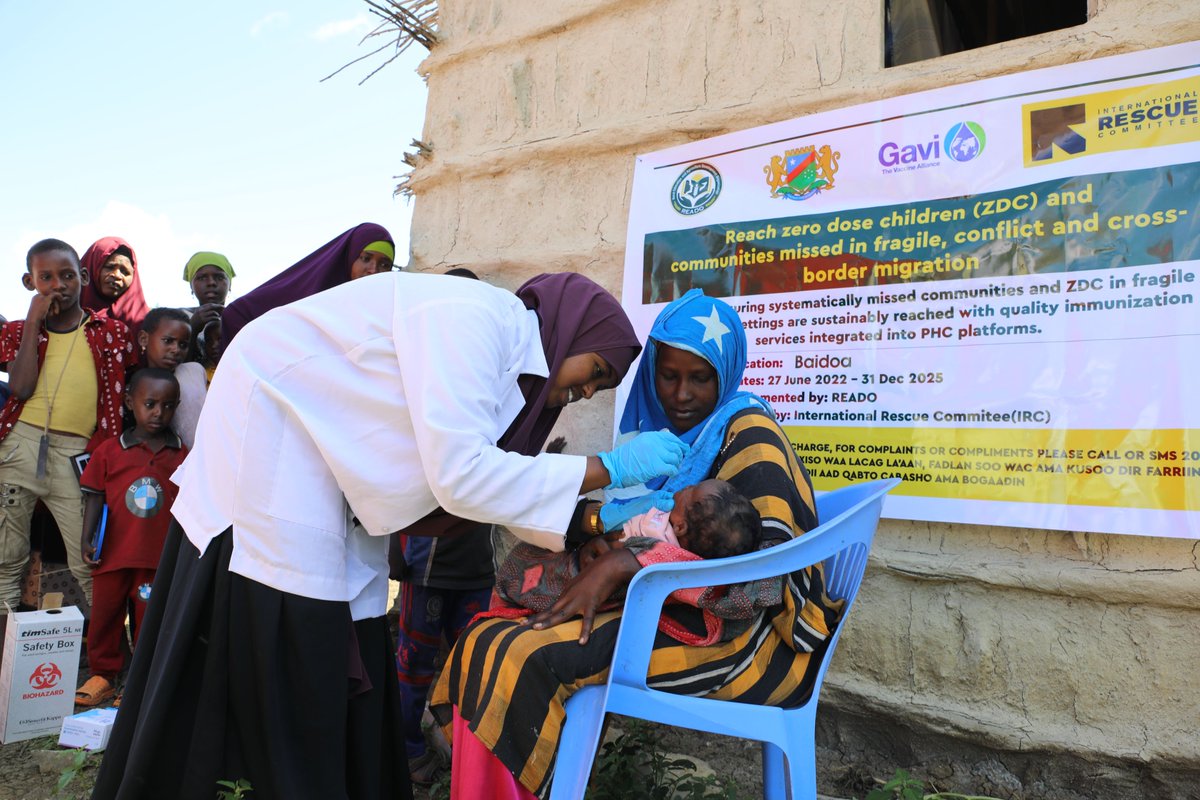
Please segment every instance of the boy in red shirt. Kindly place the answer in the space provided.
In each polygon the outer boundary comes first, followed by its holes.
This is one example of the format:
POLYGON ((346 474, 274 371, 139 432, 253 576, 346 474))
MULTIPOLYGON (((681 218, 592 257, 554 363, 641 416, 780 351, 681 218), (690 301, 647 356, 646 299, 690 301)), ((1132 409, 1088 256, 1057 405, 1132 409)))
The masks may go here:
POLYGON ((134 604, 134 645, 148 601, 171 517, 170 510, 178 489, 169 479, 188 451, 170 427, 179 398, 179 384, 170 370, 147 367, 136 371, 129 382, 126 404, 135 418, 135 427, 97 447, 79 481, 86 497, 81 548, 83 561, 93 569, 93 605, 88 637, 88 659, 91 676, 76 694, 76 706, 96 706, 112 696, 123 661, 120 645, 124 636, 127 602, 134 604), (101 552, 97 558, 94 539, 105 503, 109 508, 101 552))
POLYGON ((34 293, 25 320, 0 324, 0 363, 7 362, 11 395, 0 410, 0 520, 0 615, 5 614, 6 603, 16 610, 20 601, 22 576, 29 558, 31 517, 37 501, 42 499, 55 518, 64 539, 70 569, 87 596, 91 597, 91 576, 79 555, 78 535, 82 525, 82 504, 72 456, 94 451, 100 442, 120 432, 125 373, 133 353, 133 339, 124 323, 80 307, 81 288, 89 280, 73 247, 59 239, 45 239, 34 244, 27 253, 27 271, 22 277, 23 286, 34 293))

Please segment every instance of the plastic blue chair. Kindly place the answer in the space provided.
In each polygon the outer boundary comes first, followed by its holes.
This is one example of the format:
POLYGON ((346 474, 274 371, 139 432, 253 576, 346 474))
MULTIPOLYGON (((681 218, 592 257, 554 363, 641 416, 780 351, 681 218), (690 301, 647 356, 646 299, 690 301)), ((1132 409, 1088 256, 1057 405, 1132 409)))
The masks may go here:
POLYGON ((608 684, 581 688, 568 701, 550 796, 551 800, 578 800, 584 795, 607 712, 702 731, 762 741, 764 796, 770 800, 812 800, 816 797, 815 730, 817 701, 824 675, 859 588, 886 493, 901 482, 898 478, 844 487, 817 498, 819 527, 792 541, 759 552, 724 559, 654 565, 641 569, 630 583, 608 684), (790 573, 823 560, 828 596, 846 601, 841 619, 831 635, 809 699, 799 707, 785 709, 667 693, 647 687, 646 677, 660 612, 666 597, 675 589, 730 584, 790 573))

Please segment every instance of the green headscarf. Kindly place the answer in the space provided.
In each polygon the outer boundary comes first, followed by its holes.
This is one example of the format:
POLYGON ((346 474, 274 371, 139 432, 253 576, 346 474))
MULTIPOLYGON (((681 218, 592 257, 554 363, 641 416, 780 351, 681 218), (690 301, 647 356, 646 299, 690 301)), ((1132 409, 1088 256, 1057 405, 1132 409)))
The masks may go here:
POLYGON ((374 252, 382 254, 388 257, 388 259, 394 262, 395 258, 395 252, 393 244, 383 240, 371 242, 362 249, 363 252, 374 252))
POLYGON ((228 259, 222 254, 206 251, 201 251, 194 254, 187 262, 184 271, 184 279, 190 284, 199 270, 205 266, 216 266, 225 273, 230 280, 235 277, 235 273, 228 259))

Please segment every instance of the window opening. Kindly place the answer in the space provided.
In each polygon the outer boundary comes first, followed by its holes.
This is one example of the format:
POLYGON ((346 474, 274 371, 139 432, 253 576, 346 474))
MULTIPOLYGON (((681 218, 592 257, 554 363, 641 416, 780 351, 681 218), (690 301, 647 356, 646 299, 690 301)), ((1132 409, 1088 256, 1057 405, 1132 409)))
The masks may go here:
POLYGON ((885 0, 885 67, 891 67, 1082 24, 1087 21, 1089 0, 885 0))

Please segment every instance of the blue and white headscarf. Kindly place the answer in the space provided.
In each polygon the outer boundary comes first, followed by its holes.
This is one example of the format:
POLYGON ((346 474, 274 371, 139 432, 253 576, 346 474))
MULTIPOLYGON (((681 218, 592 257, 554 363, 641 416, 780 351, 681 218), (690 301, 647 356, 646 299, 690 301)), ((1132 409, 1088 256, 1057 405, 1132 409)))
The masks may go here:
POLYGON ((708 476, 723 443, 726 427, 733 416, 748 408, 761 408, 773 416, 770 406, 755 394, 739 390, 747 358, 747 342, 743 325, 733 308, 721 300, 707 297, 698 289, 692 289, 662 310, 651 329, 619 426, 618 439, 623 439, 641 432, 669 429, 693 447, 676 475, 669 479, 657 478, 625 496, 658 489, 673 491, 695 484, 708 476), (655 378, 658 345, 666 345, 695 354, 714 366, 718 381, 718 399, 714 411, 702 422, 683 434, 672 426, 656 393, 655 378))

